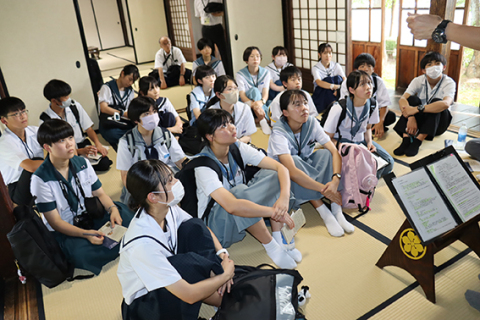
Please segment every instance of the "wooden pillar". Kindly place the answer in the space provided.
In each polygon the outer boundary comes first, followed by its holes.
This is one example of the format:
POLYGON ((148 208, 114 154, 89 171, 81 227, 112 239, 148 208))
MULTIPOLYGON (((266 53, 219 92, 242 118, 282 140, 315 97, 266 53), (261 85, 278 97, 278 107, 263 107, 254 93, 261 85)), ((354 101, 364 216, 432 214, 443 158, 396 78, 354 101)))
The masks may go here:
MULTIPOLYGON (((453 21, 454 20, 454 16, 456 4, 456 0, 432 0, 430 8, 430 14, 437 15, 445 19, 453 21)), ((445 44, 437 43, 431 39, 427 43, 426 52, 435 51, 439 52, 444 55, 447 61, 449 61, 450 54, 450 50, 451 42, 449 41, 445 44)))
POLYGON ((0 278, 6 278, 11 277, 16 275, 16 268, 14 262, 14 256, 9 242, 6 236, 8 232, 10 232, 14 225, 15 221, 13 214, 13 204, 10 198, 5 184, 2 176, 0 172, 0 175, 0 246, 0 250, 2 258, 0 260, 0 278))

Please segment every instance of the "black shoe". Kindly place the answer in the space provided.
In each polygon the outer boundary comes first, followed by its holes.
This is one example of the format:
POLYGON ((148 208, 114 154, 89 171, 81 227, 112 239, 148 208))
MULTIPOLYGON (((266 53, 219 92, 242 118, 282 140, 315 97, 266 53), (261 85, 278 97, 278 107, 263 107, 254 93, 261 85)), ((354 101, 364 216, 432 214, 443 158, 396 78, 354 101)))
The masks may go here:
POLYGON ((409 157, 411 157, 417 155, 420 147, 422 143, 423 142, 416 138, 415 138, 405 152, 405 155, 409 157))
POLYGON ((400 146, 393 151, 394 154, 399 156, 405 154, 405 152, 410 145, 410 137, 404 137, 400 146))

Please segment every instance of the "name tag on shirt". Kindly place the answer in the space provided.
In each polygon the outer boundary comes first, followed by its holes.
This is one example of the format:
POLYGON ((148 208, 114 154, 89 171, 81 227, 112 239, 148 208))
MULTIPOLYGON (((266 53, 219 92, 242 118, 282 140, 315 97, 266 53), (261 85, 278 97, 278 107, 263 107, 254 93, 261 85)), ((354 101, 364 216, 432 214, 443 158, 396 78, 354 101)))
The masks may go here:
POLYGON ((210 17, 208 16, 204 16, 203 19, 203 24, 207 25, 210 24, 210 17))

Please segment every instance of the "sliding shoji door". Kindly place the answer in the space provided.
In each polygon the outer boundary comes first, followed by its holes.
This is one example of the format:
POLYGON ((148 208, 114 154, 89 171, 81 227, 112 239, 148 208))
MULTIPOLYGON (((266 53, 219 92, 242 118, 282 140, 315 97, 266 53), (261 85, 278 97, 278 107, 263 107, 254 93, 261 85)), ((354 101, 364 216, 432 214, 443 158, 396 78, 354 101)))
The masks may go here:
POLYGON ((286 46, 289 51, 289 61, 301 69, 303 74, 303 88, 308 91, 313 91, 313 78, 311 74, 311 69, 318 61, 318 45, 324 42, 328 42, 333 47, 333 60, 340 63, 346 72, 350 70, 350 60, 347 53, 348 41, 348 33, 347 22, 349 19, 349 10, 350 5, 348 0, 287 0, 284 2, 285 14, 285 21, 287 40, 286 46))
POLYGON ((191 26, 189 19, 194 18, 190 13, 190 7, 185 0, 165 0, 165 6, 170 37, 173 44, 181 49, 187 61, 192 61, 196 60, 195 47, 193 44, 193 40, 191 26))

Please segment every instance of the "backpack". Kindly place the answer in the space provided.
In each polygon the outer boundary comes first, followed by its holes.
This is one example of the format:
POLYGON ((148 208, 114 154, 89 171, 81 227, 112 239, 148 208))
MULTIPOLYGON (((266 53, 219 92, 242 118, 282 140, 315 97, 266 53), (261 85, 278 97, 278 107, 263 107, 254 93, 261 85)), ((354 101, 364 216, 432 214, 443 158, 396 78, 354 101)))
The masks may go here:
MULTIPOLYGON (((340 99, 339 101, 335 101, 330 104, 322 115, 320 122, 322 128, 324 127, 329 114, 335 103, 338 103, 342 108, 342 110, 336 126, 335 132, 332 134, 339 133, 339 137, 337 139, 337 148, 338 146, 338 142, 341 138, 339 131, 339 128, 342 122, 346 117, 347 106, 346 99, 340 99)), ((369 118, 370 118, 376 106, 376 100, 371 100, 370 108, 369 113, 369 118)))
POLYGON ((28 273, 34 277, 41 283, 49 288, 53 288, 66 280, 71 281, 78 279, 84 279, 93 277, 93 275, 79 276, 73 278, 74 266, 68 262, 58 243, 55 239, 53 233, 49 231, 34 208, 33 203, 30 206, 24 205, 17 206, 14 211, 17 222, 7 236, 19 265, 28 273))
MULTIPOLYGON (((200 156, 190 160, 187 164, 183 166, 181 170, 175 174, 175 178, 181 181, 181 182, 184 187, 185 193, 180 203, 181 208, 195 218, 199 217, 198 210, 197 186, 196 183, 195 173, 194 169, 201 166, 208 167, 215 171, 217 174, 219 181, 223 183, 223 175, 220 167, 216 161, 207 156, 200 156)), ((229 150, 240 169, 245 172, 245 176, 246 184, 254 174, 248 174, 248 171, 245 167, 238 148, 236 144, 231 144, 229 150)), ((208 222, 208 217, 212 208, 215 203, 215 199, 211 198, 203 214, 202 219, 206 222, 208 222)))
POLYGON ((297 287, 303 279, 297 270, 277 269, 267 264, 263 264, 257 267, 247 266, 235 266, 235 274, 231 288, 230 293, 226 293, 223 297, 221 305, 211 320, 234 320, 255 319, 270 320, 283 319, 288 320, 305 319, 303 315, 298 311, 298 291, 297 287), (261 269, 265 266, 272 268, 270 269, 261 269))
POLYGON ((361 215, 369 211, 370 202, 373 197, 378 180, 376 176, 377 170, 377 165, 376 161, 368 149, 356 144, 350 143, 342 143, 341 147, 339 151, 342 158, 342 178, 343 188, 340 192, 342 196, 342 207, 346 209, 358 209, 361 215))
MULTIPOLYGON (((133 158, 133 155, 134 157, 136 147, 135 146, 135 140, 133 134, 132 129, 131 129, 125 133, 129 151, 131 152, 133 158)), ((166 144, 168 150, 171 146, 171 138, 170 133, 166 128, 160 127, 162 130, 164 141, 162 144, 166 144)))
MULTIPOLYGON (((76 101, 72 100, 72 105, 71 103, 70 108, 75 117, 76 121, 80 127, 83 137, 87 136, 83 129, 80 122, 80 118, 78 109, 75 104, 75 102, 76 101)), ((51 119, 51 118, 47 113, 43 112, 42 111, 39 118, 44 122, 51 119)))

